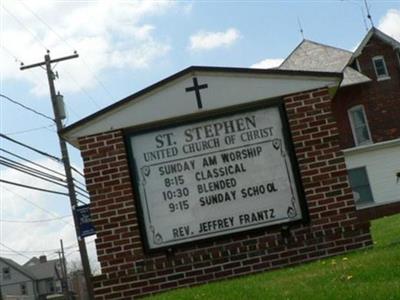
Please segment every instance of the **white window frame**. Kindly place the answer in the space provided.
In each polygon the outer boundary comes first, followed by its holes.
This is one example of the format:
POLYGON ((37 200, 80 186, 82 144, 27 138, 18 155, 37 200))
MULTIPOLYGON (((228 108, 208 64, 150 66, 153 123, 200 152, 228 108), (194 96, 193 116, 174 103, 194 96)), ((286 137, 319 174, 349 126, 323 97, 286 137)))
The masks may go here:
MULTIPOLYGON (((369 177, 368 170, 366 166, 359 166, 361 167, 356 167, 348 169, 349 174, 351 170, 363 169, 365 173, 367 181, 367 184, 370 190, 372 201, 363 201, 359 198, 360 199, 356 199, 355 195, 355 191, 353 190, 353 186, 351 186, 351 187, 353 191, 354 198, 356 205, 364 204, 369 203, 374 203, 375 201, 375 200, 369 177)), ((350 174, 349 176, 349 182, 350 180, 350 174)))
POLYGON ((373 65, 377 79, 377 81, 387 80, 391 78, 389 75, 386 63, 384 58, 381 54, 380 56, 376 56, 372 58, 373 65), (378 75, 378 73, 376 67, 375 62, 379 60, 382 60, 385 71, 386 74, 382 75, 378 75))
POLYGON ((355 146, 359 146, 371 144, 373 143, 372 136, 370 131, 369 124, 365 111, 364 106, 362 105, 357 105, 352 107, 346 112, 348 112, 348 116, 350 123, 352 131, 353 137, 354 142, 355 146), (359 143, 357 137, 354 123, 351 112, 361 109, 362 113, 363 114, 367 130, 369 136, 369 140, 362 143, 359 143))

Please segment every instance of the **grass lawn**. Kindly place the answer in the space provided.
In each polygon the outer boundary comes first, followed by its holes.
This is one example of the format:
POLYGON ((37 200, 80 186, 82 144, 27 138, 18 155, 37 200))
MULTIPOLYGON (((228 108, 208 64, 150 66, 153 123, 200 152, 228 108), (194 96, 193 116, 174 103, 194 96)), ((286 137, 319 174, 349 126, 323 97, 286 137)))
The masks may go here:
POLYGON ((372 222, 372 233, 375 245, 373 249, 363 250, 294 267, 212 283, 191 288, 180 289, 150 297, 155 300, 204 299, 269 299, 341 299, 382 299, 386 300, 393 299, 400 299, 400 214, 384 218, 372 222))

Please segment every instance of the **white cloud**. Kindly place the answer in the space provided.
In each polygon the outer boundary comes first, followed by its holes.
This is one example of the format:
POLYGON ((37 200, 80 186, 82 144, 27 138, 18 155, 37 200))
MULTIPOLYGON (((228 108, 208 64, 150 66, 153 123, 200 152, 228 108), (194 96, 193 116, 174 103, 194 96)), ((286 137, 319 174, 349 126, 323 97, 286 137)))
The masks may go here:
POLYGON ((184 2, 186 3, 181 3, 183 10, 184 14, 189 15, 192 13, 194 5, 194 2, 184 2))
POLYGON ((190 41, 189 50, 209 50, 221 47, 228 47, 235 43, 240 37, 240 33, 237 29, 233 28, 229 28, 224 32, 209 32, 201 31, 195 34, 190 37, 190 41))
POLYGON ((398 9, 390 9, 381 19, 379 22, 378 28, 387 34, 391 36, 397 40, 400 41, 400 10, 398 9))
POLYGON ((48 94, 48 87, 42 84, 44 77, 34 70, 19 71, 19 65, 13 60, 12 55, 28 64, 42 60, 45 53, 45 48, 50 49, 52 57, 71 55, 73 50, 77 50, 81 58, 62 63, 57 66, 57 71, 67 79, 58 81, 57 86, 66 92, 79 92, 80 87, 89 88, 95 85, 96 79, 92 76, 113 68, 128 69, 136 69, 147 68, 166 55, 171 48, 168 42, 156 39, 156 27, 148 22, 149 18, 166 12, 175 5, 175 1, 133 1, 129 2, 99 1, 70 2, 66 1, 36 1, 34 6, 31 1, 23 1, 5 0, 2 4, 7 10, 2 11, 2 45, 6 50, 0 52, 0 59, 2 63, 2 79, 26 80, 32 84, 32 92, 38 95, 48 94), (51 26, 52 30, 38 19, 35 15, 51 26))
POLYGON ((277 67, 282 63, 284 59, 280 58, 267 58, 250 66, 250 68, 260 68, 265 69, 277 67))

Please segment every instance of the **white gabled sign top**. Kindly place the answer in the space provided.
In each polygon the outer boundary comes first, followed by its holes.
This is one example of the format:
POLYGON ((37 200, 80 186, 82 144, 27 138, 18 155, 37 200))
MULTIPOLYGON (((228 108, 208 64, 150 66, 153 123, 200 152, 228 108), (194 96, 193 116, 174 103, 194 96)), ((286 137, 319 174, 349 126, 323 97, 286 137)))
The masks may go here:
POLYGON ((77 138, 123 128, 127 128, 202 112, 273 98, 304 91, 325 87, 337 87, 341 78, 333 72, 331 76, 318 76, 318 72, 312 77, 309 72, 304 75, 298 72, 280 72, 276 74, 256 72, 256 69, 254 73, 248 72, 199 71, 189 72, 136 97, 117 106, 106 109, 98 115, 83 120, 67 128, 63 135, 72 144, 77 145, 77 138), (202 99, 199 104, 199 95, 202 99), (198 83, 196 88, 195 79, 198 83))

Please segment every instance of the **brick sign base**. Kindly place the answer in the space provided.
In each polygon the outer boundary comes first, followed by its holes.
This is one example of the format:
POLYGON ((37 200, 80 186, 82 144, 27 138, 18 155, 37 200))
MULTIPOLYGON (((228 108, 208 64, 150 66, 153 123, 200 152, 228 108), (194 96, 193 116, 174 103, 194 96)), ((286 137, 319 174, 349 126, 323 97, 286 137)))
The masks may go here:
POLYGON ((296 225, 283 232, 281 227, 274 227, 220 238, 216 241, 204 241, 180 248, 172 253, 163 252, 152 254, 145 253, 138 224, 136 205, 122 132, 117 131, 81 138, 79 142, 84 162, 87 187, 91 196, 91 211, 97 233, 96 245, 98 257, 102 270, 102 275, 93 278, 96 299, 130 299, 174 288, 191 286, 221 279, 254 273, 322 258, 372 245, 369 229, 370 225, 368 221, 360 221, 357 217, 351 189, 348 180, 343 156, 339 147, 337 126, 331 112, 331 99, 327 89, 321 89, 289 96, 283 99, 286 109, 308 208, 310 222, 305 225, 296 225))

